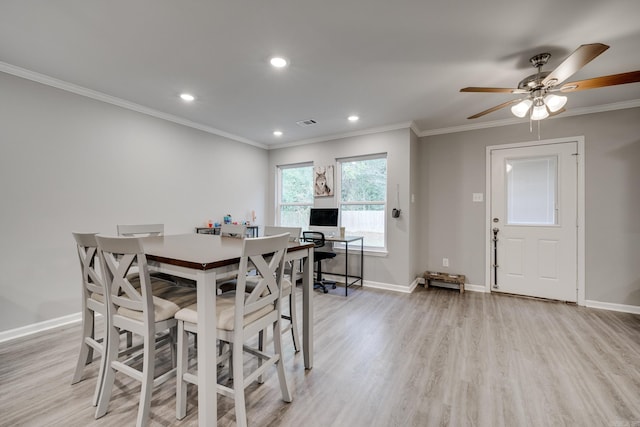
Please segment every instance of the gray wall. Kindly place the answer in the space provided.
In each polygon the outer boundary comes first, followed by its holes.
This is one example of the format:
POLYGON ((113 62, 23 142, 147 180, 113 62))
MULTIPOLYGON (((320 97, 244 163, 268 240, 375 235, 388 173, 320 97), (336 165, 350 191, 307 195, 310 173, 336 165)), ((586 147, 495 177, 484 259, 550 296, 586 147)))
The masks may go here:
MULTIPOLYGON (((585 138, 585 230, 586 274, 585 286, 586 300, 618 304, 640 306, 640 108, 635 108, 601 113, 552 119, 541 122, 541 139, 581 136, 585 138)), ((423 225, 416 228, 420 241, 418 265, 425 269, 444 270, 466 274, 471 284, 485 285, 485 203, 472 203, 472 192, 485 192, 485 147, 492 145, 532 141, 537 139, 537 134, 531 134, 527 123, 501 127, 420 138, 418 154, 420 161, 419 184, 421 221, 423 225), (442 268, 442 257, 450 258, 450 269, 442 268)))
MULTIPOLYGON (((485 204, 470 201, 473 192, 485 192, 485 146, 536 140, 526 124, 418 138, 409 128, 267 151, 16 77, 0 73, 0 263, 0 332, 79 312, 79 270, 71 231, 94 231, 113 234, 117 223, 165 222, 167 233, 191 232, 210 218, 218 221, 228 212, 237 220, 248 219, 254 209, 259 224, 274 223, 275 175, 277 165, 311 161, 318 165, 334 164, 336 158, 388 152, 388 201, 395 206, 396 185, 400 186, 401 219, 396 220, 387 215, 388 256, 365 258, 365 279, 406 290, 417 275, 428 269, 442 270, 441 258, 450 258, 450 271, 466 273, 471 284, 484 285, 485 257, 485 204)), ((542 139, 584 136, 586 151, 586 300, 640 306, 640 135, 640 108, 580 116, 559 118, 542 122, 542 139)), ((317 199, 318 206, 334 206, 335 198, 317 199)))
MULTIPOLYGON (((335 164, 337 158, 379 153, 387 153, 388 182, 387 197, 389 204, 387 215, 387 238, 388 254, 384 256, 366 256, 364 262, 364 275, 366 280, 406 290, 414 279, 410 241, 411 210, 409 205, 411 173, 409 168, 410 158, 411 130, 407 128, 322 142, 313 144, 279 149, 269 151, 269 182, 275 184, 277 166, 306 162, 312 162, 318 166, 335 164), (396 205, 396 191, 398 184, 400 189, 400 207, 403 213, 399 219, 392 219, 390 209, 396 205)), ((267 223, 275 223, 275 185, 270 187, 267 223)), ((319 198, 315 200, 316 206, 337 206, 339 196, 328 198, 319 198)), ((342 264, 344 260, 339 257, 326 263, 329 270, 343 271, 342 264)))
POLYGON ((228 212, 237 220, 249 219, 250 211, 255 210, 259 219, 264 217, 267 189, 267 151, 6 74, 0 73, 0 250, 0 331, 7 330, 80 312, 80 272, 71 231, 86 231, 114 234, 118 223, 164 223, 167 233, 191 232, 210 218, 218 221, 228 212))

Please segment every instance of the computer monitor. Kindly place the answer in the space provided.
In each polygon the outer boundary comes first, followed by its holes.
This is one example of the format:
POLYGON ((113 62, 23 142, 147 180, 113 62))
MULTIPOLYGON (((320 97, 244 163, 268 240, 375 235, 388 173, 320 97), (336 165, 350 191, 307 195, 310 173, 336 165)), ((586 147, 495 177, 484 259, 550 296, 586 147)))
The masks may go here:
POLYGON ((334 229, 338 227, 338 220, 339 208, 311 208, 310 211, 309 226, 313 228, 314 227, 333 227, 334 229))

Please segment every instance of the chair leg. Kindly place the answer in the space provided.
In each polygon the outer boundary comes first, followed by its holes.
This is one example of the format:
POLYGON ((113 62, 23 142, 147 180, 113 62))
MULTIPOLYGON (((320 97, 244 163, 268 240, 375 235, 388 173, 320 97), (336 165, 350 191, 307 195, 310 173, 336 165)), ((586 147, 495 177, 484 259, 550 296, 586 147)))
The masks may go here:
POLYGON ((286 402, 292 402, 292 397, 289 388, 284 367, 283 359, 282 346, 282 342, 280 326, 280 318, 274 324, 273 332, 274 338, 274 351, 279 357, 279 358, 276 364, 281 391, 282 395, 282 399, 286 402))
POLYGON ((105 415, 107 411, 115 379, 115 370, 112 366, 112 362, 117 359, 118 355, 119 337, 119 332, 116 327, 110 326, 106 336, 106 342, 103 342, 104 349, 101 368, 102 374, 102 383, 95 415, 96 419, 105 415))
POLYGON ((290 317, 292 338, 295 352, 300 352, 299 344, 301 343, 297 323, 297 309, 296 305, 295 284, 292 284, 292 291, 289 297, 289 313, 290 317))
POLYGON ((245 386, 244 382, 243 361, 243 341, 242 337, 235 337, 236 339, 233 343, 232 357, 233 361, 233 385, 235 405, 236 423, 238 427, 247 427, 247 423, 244 390, 245 386))
POLYGON ((187 384, 183 379, 183 374, 187 372, 188 362, 188 335, 184 328, 184 321, 178 321, 177 344, 177 369, 176 378, 177 382, 176 401, 176 418, 179 420, 183 419, 186 415, 187 397, 187 384))
POLYGON ((322 265, 320 261, 318 261, 317 264, 317 272, 316 279, 314 285, 314 289, 316 288, 320 288, 322 289, 324 293, 328 293, 328 288, 327 290, 322 280, 322 269, 321 265, 322 265))
POLYGON ((177 366, 177 327, 172 327, 169 332, 170 336, 170 344, 171 358, 172 368, 178 367, 177 366))
MULTIPOLYGON (((267 333, 267 329, 265 328, 259 332, 258 339, 258 348, 260 351, 264 351, 267 341, 268 338, 267 333)), ((257 381, 260 385, 264 383, 264 375, 260 375, 259 377, 258 375, 257 381)), ((263 360, 259 357, 257 363, 258 364, 258 368, 263 364, 263 360)))
POLYGON ((80 350, 71 384, 75 384, 81 380, 84 368, 92 359, 92 348, 86 343, 86 337, 93 337, 93 325, 94 321, 93 310, 85 309, 82 318, 82 333, 80 350))
POLYGON ((143 338, 144 340, 144 349, 142 377, 142 383, 139 407, 137 416, 136 427, 143 427, 148 424, 149 418, 152 390, 153 391, 155 364, 155 336, 152 331, 148 331, 143 338))

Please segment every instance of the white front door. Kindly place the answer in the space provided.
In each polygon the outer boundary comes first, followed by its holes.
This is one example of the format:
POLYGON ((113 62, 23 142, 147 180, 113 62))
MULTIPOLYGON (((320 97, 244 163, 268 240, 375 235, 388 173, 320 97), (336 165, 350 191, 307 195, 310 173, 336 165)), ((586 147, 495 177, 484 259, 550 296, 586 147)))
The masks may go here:
POLYGON ((492 256, 491 287, 492 291, 577 302, 577 161, 578 145, 576 141, 514 148, 492 149, 490 153, 491 171, 491 250, 492 256))

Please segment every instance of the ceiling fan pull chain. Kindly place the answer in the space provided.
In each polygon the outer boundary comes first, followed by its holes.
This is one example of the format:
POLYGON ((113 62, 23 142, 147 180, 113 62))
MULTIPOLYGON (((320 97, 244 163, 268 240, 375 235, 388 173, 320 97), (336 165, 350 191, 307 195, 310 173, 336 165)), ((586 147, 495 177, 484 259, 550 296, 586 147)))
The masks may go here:
POLYGON ((540 124, 541 120, 538 120, 537 123, 538 139, 539 140, 541 139, 540 132, 540 126, 541 126, 540 124))

